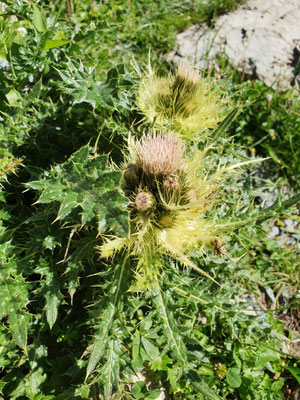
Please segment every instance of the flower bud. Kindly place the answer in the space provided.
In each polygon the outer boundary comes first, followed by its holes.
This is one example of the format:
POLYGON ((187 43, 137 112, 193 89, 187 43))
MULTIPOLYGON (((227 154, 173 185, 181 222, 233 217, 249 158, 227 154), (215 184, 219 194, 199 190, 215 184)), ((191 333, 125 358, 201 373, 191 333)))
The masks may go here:
POLYGON ((152 194, 148 192, 144 191, 142 191, 138 193, 135 199, 134 203, 138 211, 144 212, 149 210, 153 207, 154 203, 154 199, 152 194))
POLYGON ((178 178, 176 177, 168 176, 170 177, 166 177, 163 181, 163 187, 166 191, 171 192, 178 192, 180 188, 180 186, 178 178))

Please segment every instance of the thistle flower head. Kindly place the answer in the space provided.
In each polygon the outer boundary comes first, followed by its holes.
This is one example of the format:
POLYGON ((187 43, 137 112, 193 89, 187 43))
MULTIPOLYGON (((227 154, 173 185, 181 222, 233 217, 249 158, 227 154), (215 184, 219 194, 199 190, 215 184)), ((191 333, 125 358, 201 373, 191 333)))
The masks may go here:
POLYGON ((225 117, 227 110, 227 106, 228 100, 223 96, 221 86, 209 78, 202 75, 196 70, 184 62, 181 62, 178 67, 175 73, 164 77, 158 77, 150 67, 148 73, 142 78, 137 97, 137 105, 144 114, 147 120, 160 128, 166 127, 174 130, 189 139, 193 139, 195 132, 203 131, 208 129, 215 128, 220 121, 225 117))
MULTIPOLYGON (((123 240, 123 246, 127 247, 131 254, 138 255, 139 259, 139 265, 144 271, 137 271, 151 280, 152 268, 152 259, 159 254, 168 254, 188 266, 192 267, 205 274, 187 257, 186 252, 208 246, 213 246, 218 237, 213 221, 204 214, 214 203, 213 196, 216 192, 220 175, 219 171, 212 177, 208 179, 201 169, 202 165, 203 153, 197 150, 188 160, 184 157, 185 145, 170 135, 164 137, 152 134, 144 137, 138 142, 129 147, 130 157, 127 168, 128 174, 124 174, 124 185, 127 189, 126 194, 131 200, 131 234, 123 240), (131 179, 139 181, 132 186, 127 186, 131 179), (144 172, 136 173, 139 169, 144 172)), ((102 247, 102 255, 108 257, 122 248, 122 241, 116 239, 106 241, 102 247)))
POLYGON ((167 176, 175 172, 181 168, 183 164, 184 145, 175 139, 167 136, 153 135, 144 137, 136 146, 136 155, 138 164, 146 175, 167 176))

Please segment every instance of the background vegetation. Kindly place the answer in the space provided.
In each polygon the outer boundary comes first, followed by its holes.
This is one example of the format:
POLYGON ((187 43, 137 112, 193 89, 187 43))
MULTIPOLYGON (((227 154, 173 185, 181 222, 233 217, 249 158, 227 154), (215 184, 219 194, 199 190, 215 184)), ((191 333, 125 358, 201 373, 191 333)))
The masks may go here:
MULTIPOLYGON (((300 379, 296 335, 299 318, 299 257, 297 253, 298 229, 286 223, 285 216, 275 215, 261 226, 241 228, 227 238, 226 250, 233 258, 247 252, 239 262, 212 254, 196 259, 197 264, 221 283, 221 289, 211 281, 183 268, 167 258, 159 261, 160 287, 156 290, 135 291, 134 260, 124 262, 123 254, 104 262, 96 249, 105 234, 125 235, 128 229, 127 201, 119 188, 121 173, 109 167, 112 161, 120 166, 129 133, 144 130, 138 123, 143 118, 134 105, 139 77, 134 65, 143 67, 150 55, 152 64, 162 73, 170 69, 163 56, 174 47, 176 33, 192 23, 203 21, 212 24, 216 15, 234 8, 241 2, 233 0, 139 1, 50 1, 29 3, 19 0, 1 3, 0 32, 1 81, 0 92, 0 264, 0 310, 2 318, 0 328, 0 390, 4 399, 58 400, 75 399, 157 399, 163 393, 167 399, 291 399, 300 379), (284 245, 266 232, 274 224, 279 225, 287 237, 291 232, 296 240, 284 245)), ((242 159, 254 153, 270 157, 257 172, 254 167, 231 179, 223 190, 228 203, 235 204, 238 211, 252 210, 261 200, 263 191, 284 187, 289 197, 299 186, 300 120, 298 94, 295 89, 279 94, 258 81, 244 80, 222 60, 218 60, 222 71, 227 74, 226 90, 243 106, 243 111, 231 126, 227 139, 222 139, 212 155, 217 166, 219 160, 242 159)), ((286 211, 286 215, 298 222, 299 218, 296 207, 286 211)))

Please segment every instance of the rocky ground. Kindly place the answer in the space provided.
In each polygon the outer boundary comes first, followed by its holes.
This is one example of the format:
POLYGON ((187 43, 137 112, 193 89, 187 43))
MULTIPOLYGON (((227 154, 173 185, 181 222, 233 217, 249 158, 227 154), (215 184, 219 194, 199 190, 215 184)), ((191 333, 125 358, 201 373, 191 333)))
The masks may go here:
POLYGON ((299 60, 300 54, 300 0, 249 0, 236 10, 223 15, 216 19, 212 28, 204 24, 200 25, 194 25, 177 36, 177 47, 170 56, 175 62, 184 57, 193 64, 201 68, 206 68, 208 63, 218 56, 223 55, 229 58, 233 65, 243 72, 263 80, 267 85, 279 89, 286 89, 295 85, 299 87, 300 79, 300 64, 299 60))

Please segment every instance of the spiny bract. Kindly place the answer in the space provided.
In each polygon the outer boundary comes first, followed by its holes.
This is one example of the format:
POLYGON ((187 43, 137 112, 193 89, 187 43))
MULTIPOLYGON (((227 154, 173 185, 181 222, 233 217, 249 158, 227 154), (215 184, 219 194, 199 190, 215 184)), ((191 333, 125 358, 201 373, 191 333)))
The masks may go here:
POLYGON ((170 74, 165 77, 159 77, 149 65, 148 71, 141 80, 137 96, 137 105, 144 114, 147 120, 160 128, 166 127, 180 133, 184 138, 193 139, 195 132, 202 132, 205 130, 215 128, 220 121, 225 117, 228 100, 223 96, 220 84, 202 75, 195 69, 183 62, 181 62, 178 67, 175 74, 170 74))

